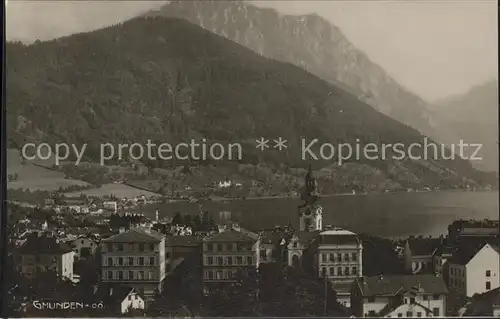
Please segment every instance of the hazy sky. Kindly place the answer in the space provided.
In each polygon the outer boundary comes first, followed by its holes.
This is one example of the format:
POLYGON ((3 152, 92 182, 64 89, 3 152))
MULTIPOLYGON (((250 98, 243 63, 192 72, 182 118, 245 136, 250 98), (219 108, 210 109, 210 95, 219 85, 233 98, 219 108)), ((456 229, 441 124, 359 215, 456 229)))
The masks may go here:
MULTIPOLYGON (((464 92, 473 86, 498 78, 497 2, 480 0, 462 1, 443 0, 439 1, 410 0, 398 1, 283 1, 257 1, 260 6, 273 7, 284 13, 295 14, 305 14, 315 12, 328 19, 342 30, 348 39, 357 47, 367 53, 371 60, 379 64, 400 83, 429 101, 464 92)), ((9 0, 6 13, 7 21, 7 40, 23 40, 48 39, 73 33, 92 30, 130 18, 137 14, 162 5, 162 1, 31 1, 9 0)))

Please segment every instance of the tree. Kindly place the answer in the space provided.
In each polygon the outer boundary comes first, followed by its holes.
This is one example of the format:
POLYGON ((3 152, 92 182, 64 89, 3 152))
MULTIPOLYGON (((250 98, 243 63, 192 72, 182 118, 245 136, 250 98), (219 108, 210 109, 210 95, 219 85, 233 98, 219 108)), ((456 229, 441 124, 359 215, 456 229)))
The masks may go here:
POLYGON ((182 216, 180 212, 176 212, 172 220, 171 224, 174 225, 181 225, 183 223, 183 219, 182 216))

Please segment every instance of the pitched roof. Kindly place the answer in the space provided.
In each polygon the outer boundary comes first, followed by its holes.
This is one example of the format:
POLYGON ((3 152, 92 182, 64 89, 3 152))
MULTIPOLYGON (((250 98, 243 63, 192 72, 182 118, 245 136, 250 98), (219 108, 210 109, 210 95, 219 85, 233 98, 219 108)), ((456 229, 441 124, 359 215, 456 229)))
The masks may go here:
POLYGON ((441 239, 437 238, 416 238, 412 239, 408 239, 409 246, 413 256, 428 256, 433 255, 436 251, 442 244, 441 239))
POLYGON ((253 242, 259 239, 259 235, 241 228, 237 230, 237 229, 233 228, 226 230, 219 233, 208 236, 203 239, 203 242, 253 242))
POLYGON ((22 254, 63 254, 73 251, 68 244, 58 242, 54 237, 39 236, 38 234, 33 234, 29 236, 22 246, 19 248, 18 252, 22 254))
POLYGON ((449 292, 443 279, 432 274, 418 274, 416 275, 392 275, 368 277, 359 278, 356 280, 363 296, 390 295, 395 295, 402 291, 409 291, 420 285, 420 293, 437 294, 445 294, 449 292))
POLYGON ((492 290, 485 293, 473 296, 471 302, 467 308, 466 312, 463 314, 466 316, 493 316, 493 307, 500 305, 500 287, 492 290))
POLYGON ((141 228, 135 228, 129 230, 122 233, 117 234, 110 237, 102 240, 102 242, 109 243, 119 243, 140 242, 159 242, 166 236, 162 234, 153 230, 148 230, 141 228))
POLYGON ((462 245, 458 250, 454 252, 450 260, 450 263, 455 264, 461 265, 465 265, 469 263, 480 250, 487 245, 488 245, 494 250, 498 253, 499 251, 497 246, 491 244, 485 243, 487 244, 471 245, 462 245))

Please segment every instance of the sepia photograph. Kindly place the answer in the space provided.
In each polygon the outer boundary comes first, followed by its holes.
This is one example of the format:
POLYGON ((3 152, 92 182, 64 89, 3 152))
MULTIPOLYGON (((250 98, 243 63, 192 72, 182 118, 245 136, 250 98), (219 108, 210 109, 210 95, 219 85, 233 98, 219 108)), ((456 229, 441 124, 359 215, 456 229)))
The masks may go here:
POLYGON ((2 173, 1 314, 2 318, 112 318, 117 317, 214 318, 218 317, 319 318, 500 317, 498 2, 493 0, 284 0, 278 1, 228 0, 137 1, 6 0, 4 8, 4 77, 2 173))

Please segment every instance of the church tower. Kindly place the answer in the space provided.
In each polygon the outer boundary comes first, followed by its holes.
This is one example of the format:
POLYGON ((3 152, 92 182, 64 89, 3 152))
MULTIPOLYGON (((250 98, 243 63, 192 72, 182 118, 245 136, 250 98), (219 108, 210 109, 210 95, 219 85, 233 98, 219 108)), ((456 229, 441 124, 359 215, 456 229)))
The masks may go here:
POLYGON ((301 231, 314 231, 322 229, 322 207, 319 202, 319 193, 317 181, 313 174, 312 169, 310 164, 308 171, 305 177, 305 186, 301 198, 305 202, 299 206, 300 228, 301 231))

